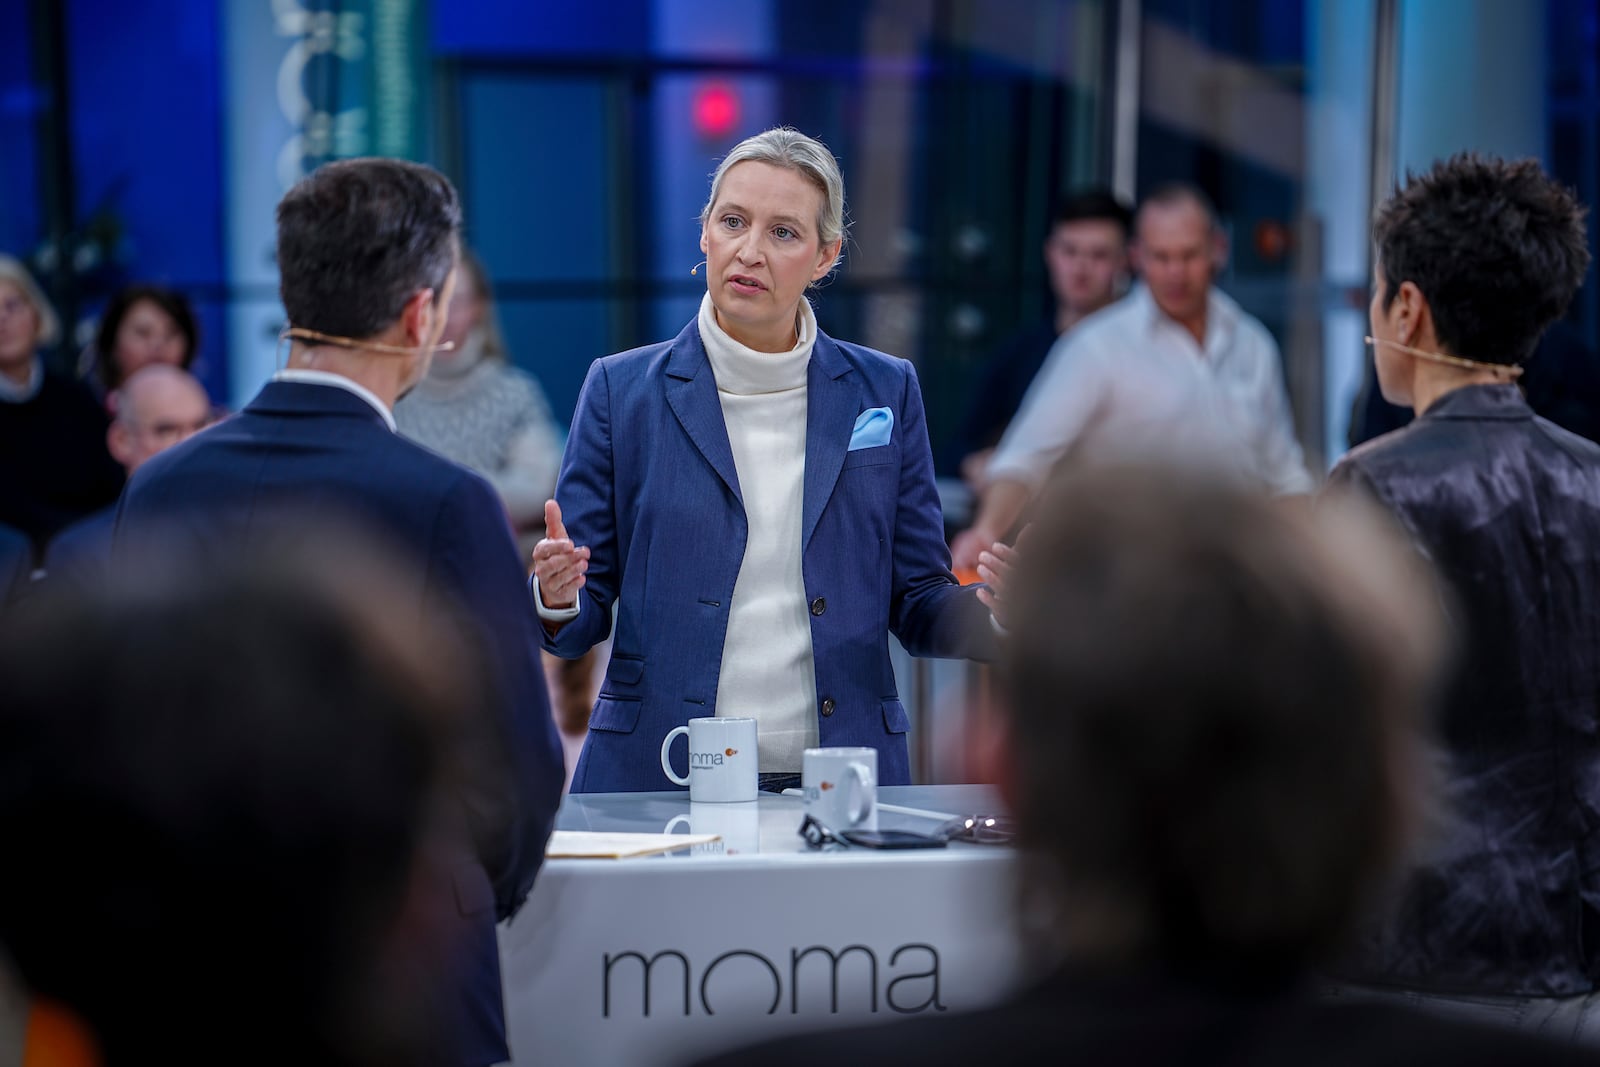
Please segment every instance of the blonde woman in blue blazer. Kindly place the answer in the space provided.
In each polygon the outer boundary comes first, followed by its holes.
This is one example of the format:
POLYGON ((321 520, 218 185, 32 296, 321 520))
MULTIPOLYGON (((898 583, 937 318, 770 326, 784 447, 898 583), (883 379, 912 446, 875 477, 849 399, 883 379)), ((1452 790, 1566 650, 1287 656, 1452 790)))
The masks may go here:
MULTIPOLYGON (((599 359, 589 370, 575 413, 554 500, 546 504, 548 537, 536 546, 531 590, 553 654, 576 658, 616 629, 611 657, 572 784, 573 792, 672 790, 658 759, 664 735, 693 717, 755 716, 764 789, 795 783, 806 746, 865 745, 877 749, 882 784, 908 784, 907 715, 897 692, 886 639, 892 631, 913 655, 989 659, 995 646, 986 590, 960 587, 950 570, 918 380, 910 362, 823 335, 804 294, 834 268, 843 240, 843 183, 835 160, 823 144, 790 129, 773 129, 743 141, 719 165, 701 218, 708 290, 698 315, 675 339, 599 359)), ((997 545, 983 566, 992 573, 1006 551, 997 545)))

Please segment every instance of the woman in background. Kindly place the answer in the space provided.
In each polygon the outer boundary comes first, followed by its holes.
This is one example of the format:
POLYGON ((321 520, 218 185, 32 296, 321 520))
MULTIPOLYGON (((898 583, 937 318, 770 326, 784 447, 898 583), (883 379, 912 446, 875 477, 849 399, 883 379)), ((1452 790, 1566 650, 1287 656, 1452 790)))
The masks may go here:
POLYGON ((454 350, 436 352, 427 376, 395 406, 394 413, 400 431, 415 441, 482 474, 495 487, 519 536, 530 537, 525 549, 543 533, 543 503, 553 491, 563 442, 541 387, 532 376, 509 362, 486 272, 477 257, 463 249, 457 287, 451 302, 443 341, 454 343, 454 350))
POLYGON ((39 350, 55 343, 60 337, 59 319, 24 266, 12 257, 0 255, 0 522, 18 529, 31 540, 35 562, 42 558, 46 543, 63 527, 114 502, 125 477, 106 447, 108 417, 84 384, 47 372, 39 350))
POLYGON ((125 287, 112 297, 100 319, 92 347, 85 354, 84 376, 101 397, 110 397, 133 374, 147 365, 162 363, 190 371, 199 352, 199 334, 196 316, 187 299, 175 291, 152 285, 139 284, 125 287))
MULTIPOLYGON (((482 474, 497 490, 524 553, 544 534, 543 503, 553 493, 563 440, 542 390, 534 377, 509 362, 487 273, 478 257, 463 249, 443 340, 454 343, 454 349, 435 353, 428 375, 393 408, 400 432, 431 449, 482 474)), ((547 659, 558 726, 569 739, 583 736, 594 697, 595 654, 575 661, 547 659)))

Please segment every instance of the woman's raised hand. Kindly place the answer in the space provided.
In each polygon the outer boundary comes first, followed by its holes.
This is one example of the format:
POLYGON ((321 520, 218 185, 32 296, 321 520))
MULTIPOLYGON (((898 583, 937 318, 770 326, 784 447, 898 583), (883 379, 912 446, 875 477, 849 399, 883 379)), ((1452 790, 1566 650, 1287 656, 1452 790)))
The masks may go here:
POLYGON ((1002 627, 1006 626, 1007 588, 1024 541, 1031 529, 1029 525, 1020 533, 1015 547, 1006 546, 1003 542, 996 541, 978 555, 977 573, 987 587, 980 587, 977 593, 978 599, 990 609, 996 622, 1002 627))
POLYGON ((559 505, 553 498, 544 504, 546 536, 535 545, 533 552, 534 573, 537 578, 540 598, 545 608, 557 610, 576 606, 577 591, 585 585, 590 551, 588 547, 576 547, 567 535, 559 505))

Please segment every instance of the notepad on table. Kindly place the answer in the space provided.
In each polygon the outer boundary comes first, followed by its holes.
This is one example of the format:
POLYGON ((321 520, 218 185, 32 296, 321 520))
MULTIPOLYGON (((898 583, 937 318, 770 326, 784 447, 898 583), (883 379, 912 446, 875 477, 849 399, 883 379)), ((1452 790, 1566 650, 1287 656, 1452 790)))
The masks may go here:
POLYGON ((572 831, 554 831, 545 850, 548 858, 622 858, 668 852, 710 843, 719 840, 718 834, 674 834, 572 831))

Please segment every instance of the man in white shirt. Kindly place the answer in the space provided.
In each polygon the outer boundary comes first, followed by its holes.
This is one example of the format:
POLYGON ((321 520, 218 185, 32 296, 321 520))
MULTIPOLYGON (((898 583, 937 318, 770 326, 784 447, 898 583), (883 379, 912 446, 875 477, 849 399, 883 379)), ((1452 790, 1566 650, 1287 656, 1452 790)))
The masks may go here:
POLYGON ((1149 195, 1138 212, 1132 254, 1143 281, 1125 299, 1090 317, 1055 345, 990 463, 977 520, 951 546, 956 567, 975 567, 978 553, 1008 534, 1056 463, 1176 460, 1221 472, 1279 493, 1308 492, 1313 486, 1293 429, 1278 349, 1267 330, 1212 284, 1226 256, 1226 242, 1209 201, 1194 187, 1170 184, 1149 195))

